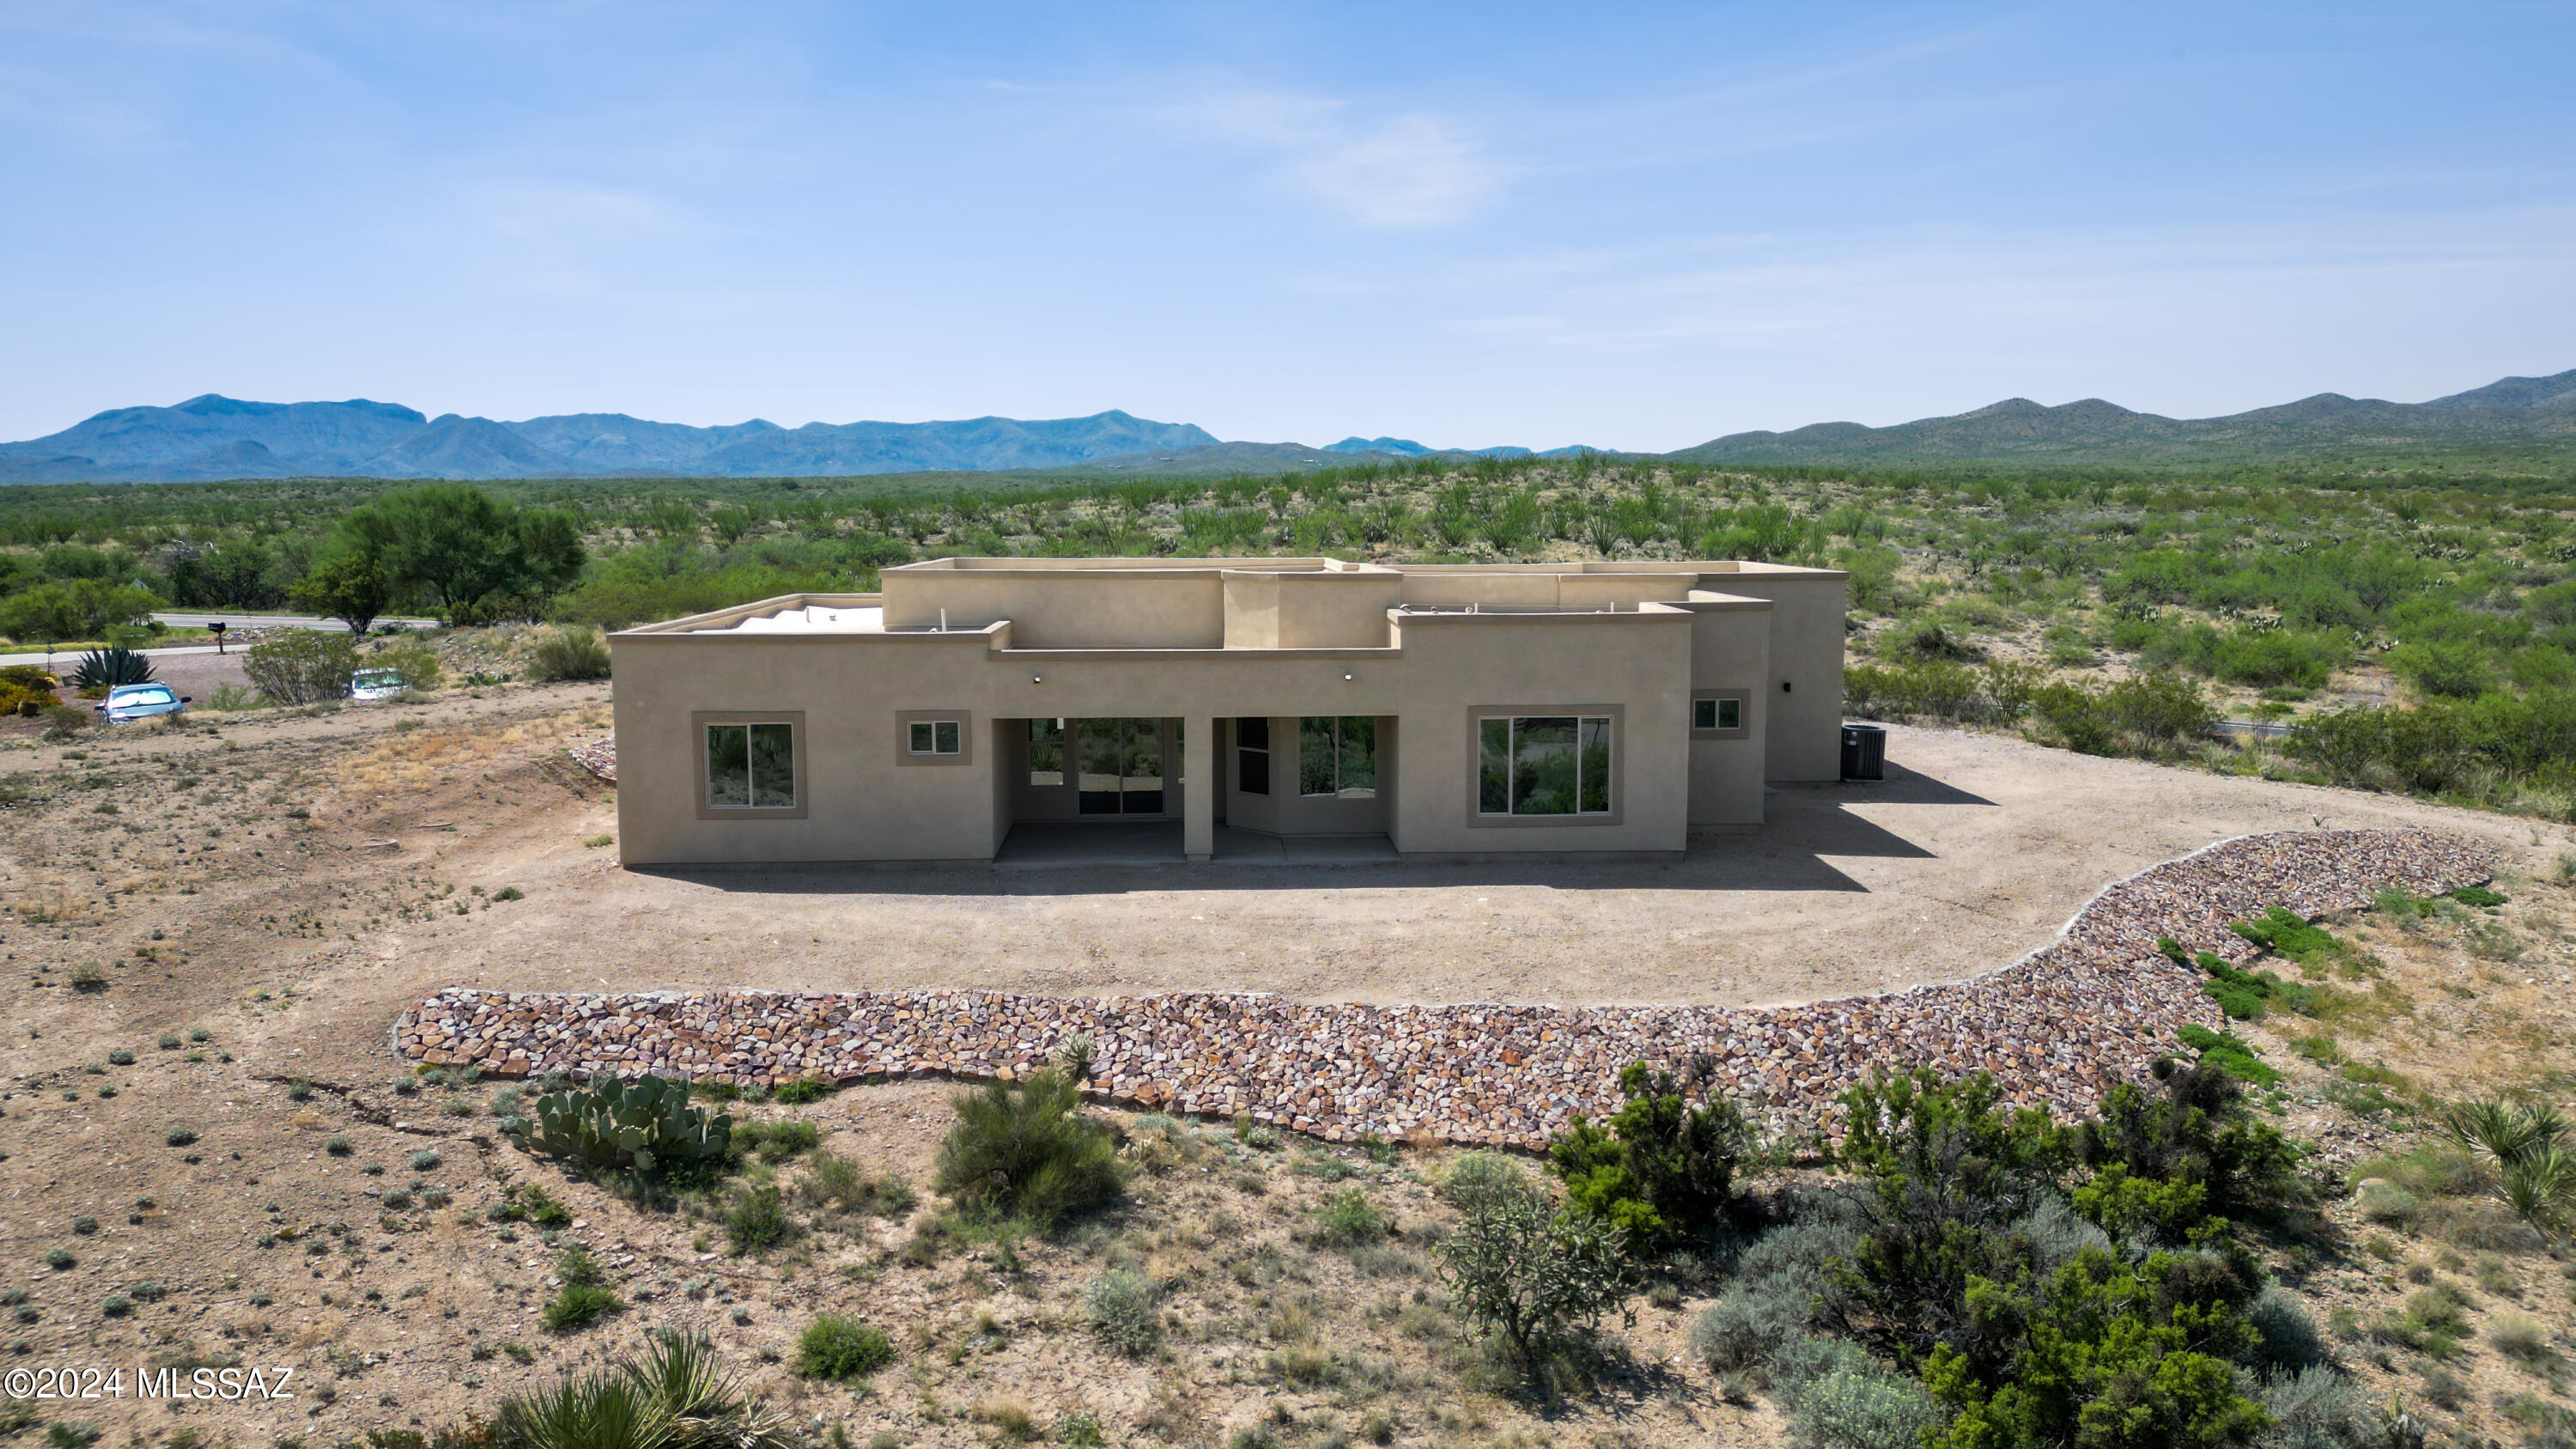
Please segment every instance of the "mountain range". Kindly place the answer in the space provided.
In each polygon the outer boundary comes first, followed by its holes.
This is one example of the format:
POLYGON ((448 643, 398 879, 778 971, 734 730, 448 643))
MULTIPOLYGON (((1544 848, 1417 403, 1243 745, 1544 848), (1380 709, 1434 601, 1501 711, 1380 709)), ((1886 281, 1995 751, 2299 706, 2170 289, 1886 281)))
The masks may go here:
POLYGON ((1974 462, 2035 464, 2056 462, 2155 464, 2349 460, 2435 455, 2483 454, 2566 460, 2576 453, 2576 369, 2545 377, 2509 377, 2476 389, 2410 405, 2324 392, 2284 405, 2207 419, 2178 419, 2130 410, 2097 398, 2050 406, 2017 397, 1966 413, 1875 428, 1852 422, 1819 423, 1787 432, 1755 431, 1732 434, 1668 455, 1678 460, 1726 464, 1902 465, 1974 462))
MULTIPOLYGON (((1329 445, 1221 441, 1193 424, 1155 422, 1115 410, 1069 419, 814 423, 791 429, 761 420, 705 428, 594 412, 505 422, 371 401, 262 403, 206 394, 176 405, 112 409, 48 437, 0 445, 0 483, 211 480, 301 476, 486 479, 569 476, 834 476, 943 470, 1147 474, 1277 473, 1366 461, 1531 456, 1529 448, 1434 449, 1408 438, 1350 436, 1329 445)), ((1678 461, 1753 465, 2138 464, 2361 461, 2437 456, 2576 462, 2576 369, 2547 377, 2508 377, 2483 387, 2411 405, 2322 393, 2289 404, 2209 419, 2171 419, 2091 398, 2052 407, 2017 397, 1966 413, 1881 427, 1829 421, 1786 432, 1742 431, 1666 455, 1678 461)), ((1538 456, 1561 456, 1588 450, 1568 446, 1538 456)))

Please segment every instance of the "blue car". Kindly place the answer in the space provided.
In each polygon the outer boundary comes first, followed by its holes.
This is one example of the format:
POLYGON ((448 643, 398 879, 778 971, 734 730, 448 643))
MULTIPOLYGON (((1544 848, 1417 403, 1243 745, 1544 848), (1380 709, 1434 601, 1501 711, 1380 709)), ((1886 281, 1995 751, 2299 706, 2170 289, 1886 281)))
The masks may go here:
POLYGON ((192 698, 178 695, 167 685, 157 682, 114 686, 105 699, 94 707, 112 724, 180 713, 192 698))

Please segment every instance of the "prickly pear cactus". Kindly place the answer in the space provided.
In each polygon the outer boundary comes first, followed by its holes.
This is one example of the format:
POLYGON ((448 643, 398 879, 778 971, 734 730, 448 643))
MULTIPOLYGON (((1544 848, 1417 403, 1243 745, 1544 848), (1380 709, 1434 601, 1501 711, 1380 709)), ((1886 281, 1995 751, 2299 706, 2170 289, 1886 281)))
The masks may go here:
POLYGON ((732 1120, 728 1114, 710 1112, 689 1102, 687 1084, 652 1075, 631 1079, 603 1079, 586 1088, 567 1089, 540 1097, 514 1134, 526 1149, 599 1169, 632 1169, 647 1176, 724 1160, 729 1155, 732 1120))

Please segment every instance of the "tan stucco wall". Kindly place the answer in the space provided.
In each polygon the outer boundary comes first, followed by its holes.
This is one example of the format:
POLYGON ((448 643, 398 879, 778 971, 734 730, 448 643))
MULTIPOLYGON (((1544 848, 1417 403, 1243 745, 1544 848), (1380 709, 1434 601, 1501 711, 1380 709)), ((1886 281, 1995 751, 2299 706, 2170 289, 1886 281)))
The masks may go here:
MULTIPOLYGON (((955 560, 885 572, 885 633, 715 633, 695 619, 613 635, 622 853, 629 864, 989 859, 1016 820, 1058 813, 1026 787, 1022 721, 1033 716, 1174 718, 1208 764, 1195 810, 1176 783, 1167 815, 1184 816, 1195 841, 1218 812, 1243 827, 1284 832, 1386 830, 1402 852, 1425 854, 1681 850, 1689 827, 1758 823, 1764 779, 1833 779, 1838 772, 1844 577, 1834 572, 1719 563, 1655 563, 1394 569, 1290 561, 1185 563, 955 560), (1472 707, 1540 713, 1606 708, 1619 716, 1616 818, 1500 824, 1472 820, 1472 707), (804 719, 803 819, 704 818, 693 712, 796 711, 804 719), (1295 719, 1305 714, 1379 716, 1381 781, 1376 801, 1305 801, 1295 795, 1295 719), (1216 752, 1219 719, 1248 714, 1274 719, 1274 795, 1265 803, 1233 790, 1233 752, 1216 752), (897 713, 951 709, 965 716, 974 746, 966 763, 925 765, 902 758, 897 713), (1692 740, 1688 724, 1693 689, 1743 688, 1749 703, 1745 738, 1692 740), (1389 611, 1396 602, 1553 607, 1561 612, 1413 614, 1389 611)), ((729 621, 805 601, 784 599, 724 613, 729 621)), ((1166 777, 1184 773, 1181 748, 1168 751, 1166 777)))
POLYGON ((1766 778, 1782 782, 1834 781, 1840 779, 1840 727, 1842 722, 1846 575, 1837 571, 1771 570, 1747 564, 1741 571, 1707 574, 1704 588, 1773 601, 1769 649, 1769 678, 1765 688, 1766 778))

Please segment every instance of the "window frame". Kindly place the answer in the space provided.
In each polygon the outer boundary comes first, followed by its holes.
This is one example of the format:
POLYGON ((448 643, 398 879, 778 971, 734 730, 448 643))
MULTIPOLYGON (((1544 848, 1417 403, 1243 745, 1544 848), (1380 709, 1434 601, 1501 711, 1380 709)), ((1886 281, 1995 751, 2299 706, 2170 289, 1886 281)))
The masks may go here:
POLYGON ((1481 705, 1467 711, 1465 821, 1471 828, 1581 828, 1623 824, 1626 795, 1625 707, 1614 704, 1481 705), (1484 724, 1491 719, 1575 719, 1578 772, 1585 721, 1607 720, 1609 733, 1608 810, 1582 811, 1579 772, 1577 813, 1540 815, 1485 812, 1482 806, 1482 756, 1484 724))
POLYGON ((974 730, 971 712, 957 709, 900 710, 896 714, 895 747, 897 764, 911 767, 938 767, 970 765, 974 754, 974 730), (915 753, 911 748, 911 730, 915 724, 954 724, 958 734, 958 749, 952 753, 915 753))
POLYGON ((1071 721, 1063 717, 1032 717, 1026 720, 1024 762, 1025 788, 1037 790, 1053 790, 1067 788, 1074 782, 1069 768, 1071 721), (1056 781, 1048 782, 1036 778, 1039 773, 1035 751, 1043 745, 1053 746, 1057 753, 1056 781), (1051 722, 1056 729, 1053 740, 1041 740, 1037 726, 1051 722))
POLYGON ((1748 689, 1694 689, 1690 702, 1690 736, 1694 739, 1741 739, 1749 736, 1749 719, 1753 692, 1748 689), (1702 728, 1698 722, 1700 705, 1704 702, 1717 706, 1714 713, 1721 723, 1714 727, 1702 728), (1723 726, 1724 705, 1730 702, 1736 705, 1738 723, 1732 727, 1723 726))
POLYGON ((1297 716, 1298 738, 1298 798, 1302 800, 1373 800, 1377 797, 1379 716, 1297 716), (1325 743, 1329 746, 1334 788, 1323 792, 1308 792, 1305 775, 1308 726, 1319 722, 1325 725, 1325 743), (1352 733, 1350 722, 1367 720, 1368 734, 1369 785, 1363 790, 1344 786, 1342 761, 1352 733))
POLYGON ((798 710, 771 711, 695 711, 690 716, 690 748, 692 752, 696 819, 713 821, 808 819, 812 789, 805 712, 798 710), (790 755, 794 800, 792 806, 713 805, 710 800, 711 776, 709 765, 708 731, 719 726, 785 725, 790 729, 790 755))
POLYGON ((1235 756, 1234 785, 1235 793, 1271 798, 1274 760, 1271 741, 1274 732, 1270 716, 1236 717, 1232 731, 1235 756), (1261 729, 1261 743, 1251 746, 1242 742, 1243 725, 1246 720, 1259 722, 1261 729), (1259 756, 1260 782, 1257 787, 1250 784, 1245 769, 1247 756, 1259 756))

